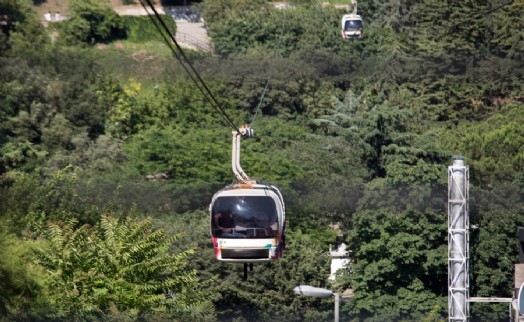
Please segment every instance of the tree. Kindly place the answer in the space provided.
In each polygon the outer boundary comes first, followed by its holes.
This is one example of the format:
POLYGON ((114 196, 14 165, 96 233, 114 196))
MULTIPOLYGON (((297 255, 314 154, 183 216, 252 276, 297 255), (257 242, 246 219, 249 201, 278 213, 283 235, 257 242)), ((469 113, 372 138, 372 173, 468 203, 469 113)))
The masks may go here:
POLYGON ((70 19, 62 23, 61 27, 66 43, 82 42, 89 44, 93 44, 96 42, 104 42, 116 38, 125 36, 123 20, 109 5, 102 1, 98 0, 73 0, 70 4, 70 19))
POLYGON ((0 318, 9 320, 18 319, 27 319, 36 318, 46 306, 43 274, 33 262, 32 252, 34 245, 26 241, 21 240, 16 236, 6 232, 3 228, 0 232, 0 247, 3 256, 0 257, 0 318))
MULTIPOLYGON (((524 222, 522 214, 513 213, 506 210, 501 212, 487 209, 480 214, 480 221, 474 220, 478 230, 471 242, 471 288, 470 292, 471 296, 488 297, 511 297, 514 292, 514 264, 518 262, 518 248, 517 227, 522 226, 524 222)), ((491 303, 483 306, 476 305, 471 308, 472 316, 482 320, 503 321, 507 319, 507 305, 495 305, 491 303)))
POLYGON ((248 12, 253 11, 257 11, 268 6, 266 2, 261 0, 253 1, 244 0, 228 1, 227 0, 213 1, 205 0, 203 5, 204 15, 209 23, 217 22, 233 12, 241 11, 248 12))
MULTIPOLYGON (((522 19, 520 18, 524 9, 524 4, 520 2, 514 2, 509 5, 494 13, 487 21, 488 24, 493 26, 489 28, 493 34, 490 44, 490 50, 500 57, 509 58, 513 60, 522 62, 524 49, 522 46, 522 42, 515 41, 516 38, 522 36, 522 19)), ((495 1, 490 1, 492 7, 501 5, 495 1)))
POLYGON ((138 221, 124 217, 117 219, 105 214, 95 226, 77 226, 77 221, 71 220, 61 223, 49 223, 47 229, 41 228, 40 233, 45 237, 46 241, 37 253, 38 262, 47 272, 46 286, 53 304, 48 315, 52 317, 75 319, 90 319, 111 314, 123 314, 132 319, 143 318, 153 314, 158 317, 173 318, 180 320, 205 320, 213 317, 214 311, 209 301, 213 293, 205 290, 204 285, 198 282, 195 270, 188 269, 187 257, 193 252, 189 250, 174 254, 169 253, 172 243, 179 239, 180 235, 168 236, 164 229, 153 229, 151 220, 138 221))
POLYGON ((395 212, 376 210, 367 210, 354 213, 350 247, 354 250, 355 262, 353 266, 352 283, 355 295, 349 305, 352 313, 360 320, 377 321, 404 319, 419 319, 433 310, 435 306, 446 307, 446 242, 445 219, 444 214, 432 211, 418 212, 413 211, 395 212))
POLYGON ((327 115, 311 121, 312 127, 326 134, 345 137, 351 146, 353 151, 358 154, 366 168, 371 171, 370 178, 382 178, 387 177, 398 182, 404 182, 413 181, 425 176, 427 181, 432 181, 440 176, 436 173, 440 170, 438 164, 442 159, 441 153, 433 146, 417 147, 418 136, 414 132, 415 113, 405 109, 400 109, 386 105, 376 106, 367 111, 357 111, 362 96, 352 97, 343 104, 339 104, 327 115))
POLYGON ((480 123, 465 123, 460 125, 453 133, 453 135, 445 135, 441 141, 444 147, 455 153, 459 152, 465 155, 471 166, 474 180, 481 184, 497 184, 503 182, 513 181, 519 172, 524 169, 524 153, 520 147, 524 144, 523 137, 524 133, 520 125, 523 120, 522 105, 518 104, 510 104, 501 108, 499 112, 480 123))
MULTIPOLYGON (((518 227, 524 226, 524 217, 522 211, 524 206, 522 194, 516 187, 508 183, 482 186, 476 185, 470 188, 470 228, 470 254, 470 296, 511 297, 514 291, 514 264, 518 263, 518 227)), ((474 319, 494 321, 504 321, 507 317, 507 305, 490 304, 476 304, 471 307, 471 314, 474 319)))
POLYGON ((428 60, 438 63, 450 73, 463 74, 472 58, 477 59, 485 55, 492 27, 486 26, 487 19, 481 14, 488 11, 487 1, 466 1, 459 4, 445 1, 426 0, 413 5, 413 15, 416 27, 411 33, 416 36, 414 44, 417 51, 428 60))
MULTIPOLYGON (((17 41, 22 41, 29 44, 31 41, 42 40, 44 36, 44 31, 40 28, 40 23, 38 17, 33 9, 31 1, 25 0, 2 0, 0 3, 0 11, 3 15, 0 19, 0 31, 9 39, 14 33, 18 33, 17 37, 17 41)), ((42 45, 39 41, 37 45, 42 45)))
POLYGON ((84 195, 77 192, 77 169, 71 165, 59 171, 56 171, 53 176, 44 182, 37 176, 21 172, 14 172, 3 178, 8 182, 3 189, 0 199, 0 214, 9 225, 10 232, 20 235, 27 228, 42 220, 50 220, 54 221, 69 220, 76 218, 80 220, 82 224, 87 223, 94 224, 100 217, 99 211, 104 211, 95 204, 84 195))
MULTIPOLYGON (((99 85, 99 79, 92 74, 92 57, 84 51, 67 48, 53 47, 53 49, 43 49, 37 56, 26 52, 20 57, 0 57, 1 80, 0 85, 0 103, 4 107, 0 112, 0 149, 5 157, 0 162, 0 173, 15 169, 31 171, 40 163, 45 163, 46 156, 53 157, 55 152, 72 154, 80 152, 79 140, 85 137, 88 141, 96 139, 99 135, 104 133, 105 113, 105 106, 98 101, 94 93, 99 85)), ((68 165, 63 163, 60 168, 68 165)))

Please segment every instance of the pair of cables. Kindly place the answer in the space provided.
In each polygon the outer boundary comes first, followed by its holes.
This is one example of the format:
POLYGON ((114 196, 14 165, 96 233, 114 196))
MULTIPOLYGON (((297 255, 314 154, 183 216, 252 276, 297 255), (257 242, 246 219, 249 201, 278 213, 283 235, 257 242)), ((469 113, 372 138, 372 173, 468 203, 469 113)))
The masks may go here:
POLYGON ((450 28, 453 29, 459 26, 472 20, 477 19, 483 16, 487 15, 505 7, 513 3, 514 1, 515 0, 511 0, 507 2, 494 7, 488 10, 474 15, 470 17, 451 26, 450 28))
POLYGON ((139 0, 142 6, 148 15, 158 31, 176 58, 180 63, 186 72, 202 94, 211 105, 221 116, 231 128, 238 132, 240 132, 239 128, 234 123, 228 115, 225 110, 213 94, 193 65, 184 52, 182 48, 178 43, 175 37, 167 25, 150 0, 139 0))
MULTIPOLYGON (((239 133, 241 132, 228 115, 225 110, 218 101, 188 58, 167 25, 150 0, 139 0, 142 6, 148 15, 158 31, 176 58, 180 63, 193 82, 215 110, 216 110, 231 128, 239 133)), ((249 126, 251 128, 259 111, 269 87, 272 76, 271 73, 265 85, 249 126)), ((282 36, 284 32, 283 27, 284 29, 285 17, 282 20, 282 30, 275 48, 274 56, 276 57, 280 49, 282 36)), ((273 58, 273 65, 275 60, 273 58)))

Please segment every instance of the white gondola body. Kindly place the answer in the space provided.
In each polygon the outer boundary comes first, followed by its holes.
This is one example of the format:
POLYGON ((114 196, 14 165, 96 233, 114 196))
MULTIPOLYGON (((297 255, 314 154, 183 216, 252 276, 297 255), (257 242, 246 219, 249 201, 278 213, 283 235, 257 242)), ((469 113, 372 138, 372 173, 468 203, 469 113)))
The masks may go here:
POLYGON ((357 14, 351 13, 353 14, 348 14, 344 15, 341 22, 342 34, 343 38, 358 38, 362 37, 363 28, 363 24, 361 16, 357 14))
POLYGON ((215 194, 209 208, 211 219, 211 233, 216 259, 221 261, 250 263, 264 261, 275 260, 281 257, 285 241, 284 233, 285 225, 285 214, 284 203, 280 191, 276 186, 260 184, 234 184, 223 189, 215 194), (234 222, 224 229, 217 219, 217 214, 223 215, 228 212, 234 222), (266 215, 260 215, 264 211, 266 215))

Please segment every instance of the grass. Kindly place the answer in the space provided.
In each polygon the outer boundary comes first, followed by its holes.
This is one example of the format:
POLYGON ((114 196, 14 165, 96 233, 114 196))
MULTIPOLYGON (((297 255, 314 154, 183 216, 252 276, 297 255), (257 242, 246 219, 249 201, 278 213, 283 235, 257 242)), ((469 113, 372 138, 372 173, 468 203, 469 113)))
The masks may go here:
MULTIPOLYGON (((157 41, 152 41, 144 43, 136 43, 125 41, 117 41, 107 44, 99 44, 92 48, 97 64, 106 72, 112 75, 120 81, 125 83, 131 78, 142 84, 143 90, 151 90, 158 84, 158 80, 167 77, 171 77, 178 74, 185 74, 176 58, 173 56, 169 48, 165 43, 157 41)), ((184 53, 190 57, 196 54, 190 50, 185 50, 184 53)), ((202 55, 197 53, 196 55, 202 55)))
POLYGON ((174 62, 168 47, 164 44, 160 42, 150 42, 142 44, 133 43, 128 41, 117 41, 109 44, 100 44, 94 47, 97 63, 106 71, 113 75, 121 81, 126 81, 133 78, 142 83, 154 83, 154 80, 165 75, 166 67, 173 64, 174 62))

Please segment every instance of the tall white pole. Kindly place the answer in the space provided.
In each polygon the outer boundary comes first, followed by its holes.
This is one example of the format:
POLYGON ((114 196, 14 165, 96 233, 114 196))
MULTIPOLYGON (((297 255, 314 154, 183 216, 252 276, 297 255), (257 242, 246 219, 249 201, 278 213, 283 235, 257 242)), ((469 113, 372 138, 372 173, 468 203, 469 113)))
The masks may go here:
POLYGON ((453 165, 448 168, 448 301, 449 321, 467 321, 469 314, 469 237, 468 233, 469 229, 469 169, 464 163, 462 157, 454 157, 453 165))

